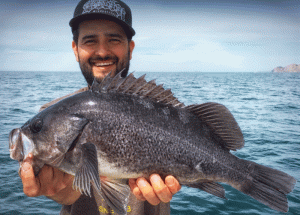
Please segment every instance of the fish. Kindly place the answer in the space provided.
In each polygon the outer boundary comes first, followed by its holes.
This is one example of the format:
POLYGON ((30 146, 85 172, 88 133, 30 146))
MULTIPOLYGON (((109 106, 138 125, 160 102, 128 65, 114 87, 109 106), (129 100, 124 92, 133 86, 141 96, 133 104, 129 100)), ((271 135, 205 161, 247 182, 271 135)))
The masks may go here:
POLYGON ((9 143, 10 157, 22 164, 30 154, 34 155, 32 165, 36 176, 45 164, 52 166, 74 176, 73 189, 79 190, 83 194, 91 196, 91 185, 102 196, 110 207, 118 214, 127 214, 127 206, 130 189, 128 183, 128 178, 148 177, 155 172, 163 178, 169 175, 173 175, 181 185, 199 189, 226 200, 225 190, 220 183, 225 183, 277 211, 288 212, 287 196, 293 189, 296 183, 295 178, 281 171, 250 161, 239 158, 230 152, 243 148, 245 142, 241 129, 230 111, 222 104, 211 102, 201 104, 185 105, 176 98, 170 89, 165 89, 162 84, 158 86, 154 80, 146 82, 145 75, 137 78, 132 74, 124 78, 119 74, 114 77, 110 74, 101 81, 95 79, 90 89, 62 100, 40 112, 22 126, 11 131, 9 137, 9 143))

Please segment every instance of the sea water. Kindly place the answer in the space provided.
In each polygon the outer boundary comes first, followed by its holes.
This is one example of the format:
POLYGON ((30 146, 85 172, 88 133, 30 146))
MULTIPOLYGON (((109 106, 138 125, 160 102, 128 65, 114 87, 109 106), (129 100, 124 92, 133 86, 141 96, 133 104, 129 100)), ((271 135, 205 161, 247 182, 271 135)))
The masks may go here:
MULTIPOLYGON (((164 84, 164 88, 171 88, 177 98, 187 105, 198 103, 215 102, 223 104, 232 112, 244 135, 245 147, 233 153, 238 157, 256 162, 285 172, 293 176, 298 181, 293 192, 288 195, 289 207, 289 215, 300 214, 300 73, 218 73, 161 73, 147 73, 146 80, 156 79, 157 84, 164 84)), ((80 72, 67 72, 63 73, 51 72, 0 72, 0 127, 0 214, 59 214, 60 205, 45 197, 29 198, 23 194, 21 180, 18 175, 18 162, 9 158, 8 133, 13 129, 19 127, 36 114, 41 105, 86 86, 84 79, 80 72)), ((184 187, 174 196, 171 202, 171 215, 195 215, 199 214, 212 215, 257 214, 261 215, 278 214, 285 214, 273 210, 223 183, 226 193, 226 201, 197 189, 184 187)), ((136 72, 135 76, 139 77, 142 73, 136 72)))

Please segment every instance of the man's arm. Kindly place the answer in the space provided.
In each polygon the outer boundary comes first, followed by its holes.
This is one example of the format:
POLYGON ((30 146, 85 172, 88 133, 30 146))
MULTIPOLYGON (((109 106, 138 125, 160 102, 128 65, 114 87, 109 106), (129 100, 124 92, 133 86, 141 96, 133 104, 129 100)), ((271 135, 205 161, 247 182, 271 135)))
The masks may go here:
MULTIPOLYGON (((30 163, 31 163, 32 156, 29 156, 28 160, 24 161, 20 171, 20 176, 22 180, 23 186, 23 190, 26 195, 30 197, 34 197, 38 196, 43 195, 61 204, 66 205, 70 205, 76 202, 79 198, 81 194, 77 191, 72 189, 72 185, 74 176, 65 173, 57 169, 50 166, 45 165, 41 170, 38 176, 35 177, 33 169, 30 163)), ((131 190, 137 199, 145 201, 146 200, 153 205, 158 205, 161 201, 166 203, 171 200, 173 195, 179 191, 181 187, 178 181, 172 176, 167 176, 164 182, 158 174, 154 174, 150 176, 150 184, 145 178, 131 179, 130 178, 129 183, 131 190)))

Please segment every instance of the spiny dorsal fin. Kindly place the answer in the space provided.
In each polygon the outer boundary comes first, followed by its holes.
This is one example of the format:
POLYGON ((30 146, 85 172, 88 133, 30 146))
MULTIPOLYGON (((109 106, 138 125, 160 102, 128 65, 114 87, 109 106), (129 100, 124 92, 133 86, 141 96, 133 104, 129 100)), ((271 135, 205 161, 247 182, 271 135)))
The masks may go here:
POLYGON ((222 139, 225 144, 225 147, 231 150, 236 150, 242 148, 244 145, 244 140, 242 132, 236 121, 233 116, 227 108, 223 105, 216 103, 211 102, 198 105, 190 105, 185 108, 196 115, 206 123, 218 137, 222 139))
POLYGON ((108 74, 101 83, 95 79, 91 87, 91 91, 97 93, 114 92, 133 95, 139 96, 142 98, 149 98, 156 102, 158 102, 174 106, 175 107, 184 107, 183 103, 179 102, 177 98, 173 96, 173 94, 170 89, 165 90, 162 85, 157 85, 154 80, 147 82, 144 75, 139 78, 134 77, 133 73, 129 74, 126 78, 121 77, 121 72, 114 77, 111 77, 111 73, 108 74))
POLYGON ((92 92, 101 93, 107 92, 111 89, 117 88, 120 84, 121 85, 125 80, 126 79, 121 77, 122 73, 123 72, 119 72, 115 77, 112 77, 112 73, 110 72, 102 81, 96 78, 95 77, 92 85, 90 89, 92 92))

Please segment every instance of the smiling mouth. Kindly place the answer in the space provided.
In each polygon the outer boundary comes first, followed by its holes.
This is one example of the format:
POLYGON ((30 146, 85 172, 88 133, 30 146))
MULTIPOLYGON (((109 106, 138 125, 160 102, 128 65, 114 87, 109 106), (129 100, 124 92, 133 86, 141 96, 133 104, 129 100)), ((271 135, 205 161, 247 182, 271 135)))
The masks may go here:
POLYGON ((99 67, 105 67, 110 66, 115 64, 115 62, 103 62, 99 63, 93 63, 94 66, 99 67))

